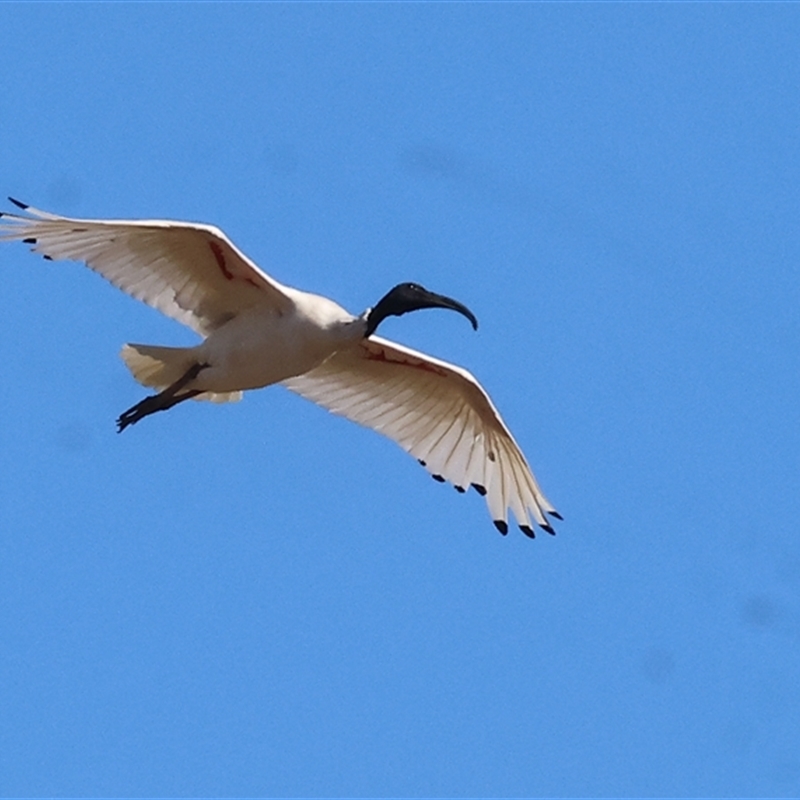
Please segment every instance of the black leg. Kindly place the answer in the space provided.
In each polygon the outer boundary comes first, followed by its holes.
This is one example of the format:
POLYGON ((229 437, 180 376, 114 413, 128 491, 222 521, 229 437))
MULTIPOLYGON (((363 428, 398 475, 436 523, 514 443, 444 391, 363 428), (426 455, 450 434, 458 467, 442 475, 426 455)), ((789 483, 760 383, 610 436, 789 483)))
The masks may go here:
POLYGON ((197 396, 202 393, 202 390, 189 390, 181 393, 182 389, 196 377, 209 364, 194 364, 181 378, 158 394, 147 397, 121 414, 117 421, 118 432, 122 432, 128 426, 134 424, 150 414, 160 411, 167 410, 179 403, 197 396))

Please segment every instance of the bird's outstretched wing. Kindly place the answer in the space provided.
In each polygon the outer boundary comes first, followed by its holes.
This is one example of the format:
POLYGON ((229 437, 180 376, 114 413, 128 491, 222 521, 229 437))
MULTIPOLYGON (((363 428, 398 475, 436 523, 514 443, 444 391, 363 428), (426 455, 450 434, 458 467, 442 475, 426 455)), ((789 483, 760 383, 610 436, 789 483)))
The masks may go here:
POLYGON ((9 198, 28 215, 0 212, 0 240, 20 240, 33 246, 32 250, 51 260, 64 259, 82 261, 123 291, 205 336, 243 310, 257 306, 272 306, 279 314, 288 311, 292 303, 283 286, 264 273, 217 228, 209 225, 157 220, 90 220, 62 217, 32 208, 9 198))
POLYGON ((560 517, 541 491, 521 451, 485 391, 468 371, 373 335, 350 349, 339 351, 314 370, 283 382, 284 386, 331 411, 386 435, 419 460, 438 481, 451 481, 460 492, 471 486, 485 497, 491 516, 500 532, 506 534, 508 527, 508 509, 512 511, 522 531, 530 536, 534 535, 532 521, 549 533, 555 533, 546 516, 560 517))

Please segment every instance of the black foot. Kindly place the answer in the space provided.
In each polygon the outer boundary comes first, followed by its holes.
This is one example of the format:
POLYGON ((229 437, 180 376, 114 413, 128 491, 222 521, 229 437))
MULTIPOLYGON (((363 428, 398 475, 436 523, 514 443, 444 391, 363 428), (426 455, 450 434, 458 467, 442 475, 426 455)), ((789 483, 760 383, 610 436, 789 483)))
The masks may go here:
POLYGON ((159 394, 147 397, 121 414, 117 421, 117 432, 121 433, 125 428, 136 423, 145 417, 156 412, 167 410, 179 403, 197 396, 202 393, 202 390, 191 390, 178 394, 186 385, 196 378, 200 371, 208 367, 208 364, 194 364, 181 378, 159 394))
POLYGON ((151 411, 146 410, 146 405, 158 399, 157 395, 148 397, 122 413, 116 421, 117 428, 117 432, 120 433, 128 426, 134 424, 148 414, 155 410, 153 407, 151 411))
POLYGON ((191 390, 178 396, 166 397, 162 394, 149 396, 121 414, 117 421, 117 432, 121 433, 125 428, 136 423, 145 417, 156 412, 168 410, 177 404, 201 394, 202 390, 191 390))

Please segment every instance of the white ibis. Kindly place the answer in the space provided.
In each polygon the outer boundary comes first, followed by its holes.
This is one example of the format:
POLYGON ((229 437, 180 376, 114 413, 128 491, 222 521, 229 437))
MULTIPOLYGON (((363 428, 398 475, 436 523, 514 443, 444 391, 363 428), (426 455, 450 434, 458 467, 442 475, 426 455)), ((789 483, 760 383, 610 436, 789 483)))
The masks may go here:
POLYGON ((477 328, 477 319, 465 305, 409 282, 396 286, 373 307, 356 317, 330 299, 284 286, 263 272, 215 226, 171 221, 92 220, 68 218, 41 211, 8 198, 27 214, 1 212, 0 240, 22 240, 47 259, 80 260, 128 294, 195 330, 204 340, 196 346, 183 348, 125 344, 121 356, 139 384, 159 390, 121 414, 117 422, 119 432, 149 415, 193 398, 222 402, 240 399, 242 391, 278 383, 332 411, 388 436, 418 460, 439 482, 450 481, 460 493, 470 486, 485 497, 494 525, 506 535, 509 508, 524 534, 534 537, 533 522, 553 535, 548 516, 562 519, 541 491, 521 451, 485 391, 468 371, 373 335, 384 317, 435 306, 460 312, 477 328))

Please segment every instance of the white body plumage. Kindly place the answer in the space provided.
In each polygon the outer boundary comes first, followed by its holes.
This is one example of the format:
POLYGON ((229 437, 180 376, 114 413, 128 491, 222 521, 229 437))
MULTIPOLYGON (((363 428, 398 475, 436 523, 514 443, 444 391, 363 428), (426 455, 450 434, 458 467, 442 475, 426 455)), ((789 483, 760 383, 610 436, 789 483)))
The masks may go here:
POLYGON ((213 393, 223 393, 264 387, 310 371, 335 352, 364 338, 366 319, 353 316, 329 299, 292 290, 288 295, 292 300, 292 307, 281 315, 260 309, 253 309, 235 317, 210 333, 206 339, 194 349, 193 354, 197 361, 211 365, 197 376, 195 387, 213 393))

